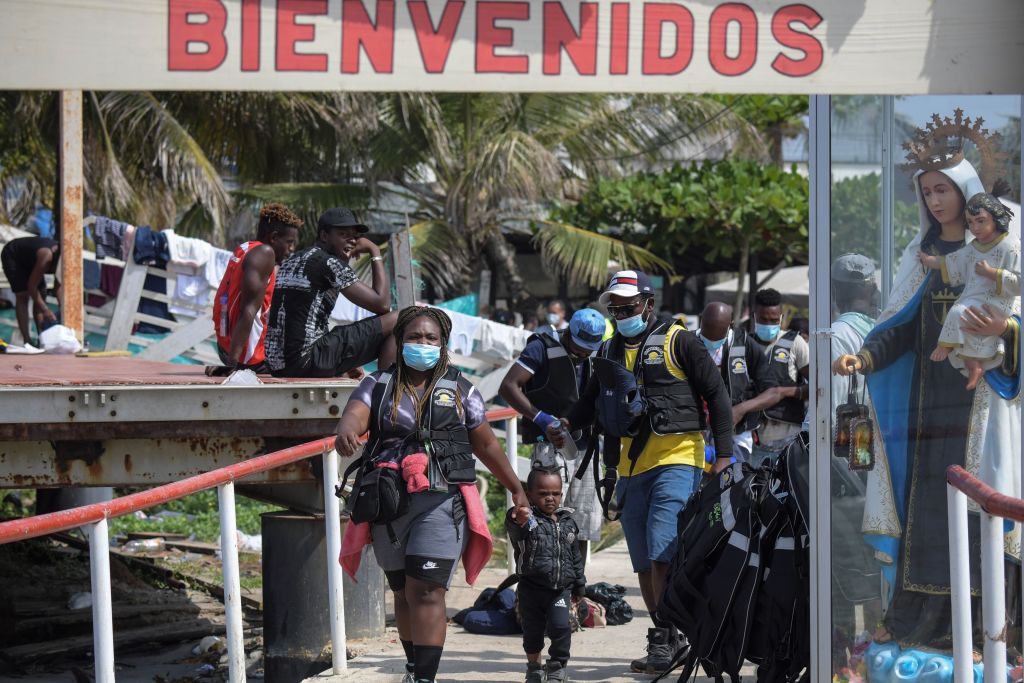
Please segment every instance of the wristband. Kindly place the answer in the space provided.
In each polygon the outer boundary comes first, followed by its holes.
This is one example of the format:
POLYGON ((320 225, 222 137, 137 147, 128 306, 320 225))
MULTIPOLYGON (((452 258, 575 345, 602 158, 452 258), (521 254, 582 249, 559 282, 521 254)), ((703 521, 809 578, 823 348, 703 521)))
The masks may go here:
POLYGON ((370 258, 371 263, 372 262, 377 261, 383 261, 383 256, 377 255, 379 256, 374 256, 370 258))
POLYGON ((548 426, 554 422, 556 418, 542 411, 538 411, 536 415, 532 419, 535 425, 536 425, 546 432, 548 426))

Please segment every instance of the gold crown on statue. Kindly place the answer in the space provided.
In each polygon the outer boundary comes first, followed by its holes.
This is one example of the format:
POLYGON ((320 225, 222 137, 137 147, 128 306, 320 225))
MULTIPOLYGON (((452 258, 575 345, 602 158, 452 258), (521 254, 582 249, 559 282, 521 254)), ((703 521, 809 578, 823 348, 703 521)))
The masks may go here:
POLYGON ((953 118, 943 117, 935 113, 923 129, 919 128, 915 131, 913 139, 901 145, 907 152, 906 158, 908 162, 899 167, 907 171, 939 171, 953 167, 964 159, 964 146, 967 140, 973 143, 981 156, 981 167, 977 170, 985 187, 990 188, 1004 165, 1008 155, 1000 149, 1001 136, 998 132, 990 133, 988 129, 983 127, 984 119, 980 116, 972 122, 971 117, 964 117, 962 109, 956 108, 953 118))

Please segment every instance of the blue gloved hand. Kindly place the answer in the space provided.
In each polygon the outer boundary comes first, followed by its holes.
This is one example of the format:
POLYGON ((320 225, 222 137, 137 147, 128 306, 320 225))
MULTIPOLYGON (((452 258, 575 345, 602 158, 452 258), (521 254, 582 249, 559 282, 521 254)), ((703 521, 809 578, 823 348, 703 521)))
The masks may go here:
POLYGON ((541 430, 546 432, 548 426, 558 419, 542 411, 539 411, 533 418, 533 423, 541 429, 541 430))

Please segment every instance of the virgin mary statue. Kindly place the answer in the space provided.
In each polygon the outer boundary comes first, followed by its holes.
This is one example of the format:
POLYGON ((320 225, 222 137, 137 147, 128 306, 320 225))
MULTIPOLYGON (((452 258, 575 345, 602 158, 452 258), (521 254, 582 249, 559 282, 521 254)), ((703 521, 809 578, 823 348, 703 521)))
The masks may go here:
MULTIPOLYGON (((892 592, 883 624, 875 634, 875 642, 896 641, 900 647, 948 651, 952 648, 948 535, 945 471, 949 465, 959 464, 999 492, 1020 496, 1020 406, 1017 359, 1018 318, 1009 320, 1004 334, 1007 352, 1002 367, 988 372, 975 390, 966 390, 963 376, 948 363, 929 360, 947 314, 962 288, 945 285, 939 272, 926 270, 918 261, 918 252, 948 255, 973 239, 964 222, 965 201, 986 188, 974 166, 962 157, 963 139, 973 139, 983 155, 992 154, 991 140, 957 110, 955 122, 934 117, 936 123, 906 147, 917 170, 912 178, 919 206, 919 232, 902 254, 888 305, 856 356, 842 356, 833 367, 840 375, 855 370, 867 374, 881 449, 868 480, 863 527, 866 542, 873 547, 892 592), (958 133, 960 147, 947 145, 946 128, 958 133)), ((980 596, 979 521, 976 508, 970 522, 972 596, 980 596)), ((1019 558, 1019 529, 1009 528, 1004 540, 1008 556, 1019 558)), ((1010 229, 1010 239, 1020 240, 1019 206, 1010 229)), ((1019 314, 1019 297, 1014 310, 1019 314)))

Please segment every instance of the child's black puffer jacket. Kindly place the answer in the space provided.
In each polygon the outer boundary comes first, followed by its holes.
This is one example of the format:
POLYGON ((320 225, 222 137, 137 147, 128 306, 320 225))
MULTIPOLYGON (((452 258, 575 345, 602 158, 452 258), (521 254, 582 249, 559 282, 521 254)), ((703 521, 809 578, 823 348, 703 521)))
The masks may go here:
POLYGON ((506 516, 506 531, 515 548, 516 572, 521 579, 545 588, 559 590, 571 587, 573 595, 582 597, 585 593, 586 584, 583 559, 579 551, 578 539, 579 531, 569 508, 560 508, 555 512, 556 519, 552 519, 533 507, 533 516, 538 525, 531 530, 526 526, 520 527, 511 518, 511 509, 506 516))

